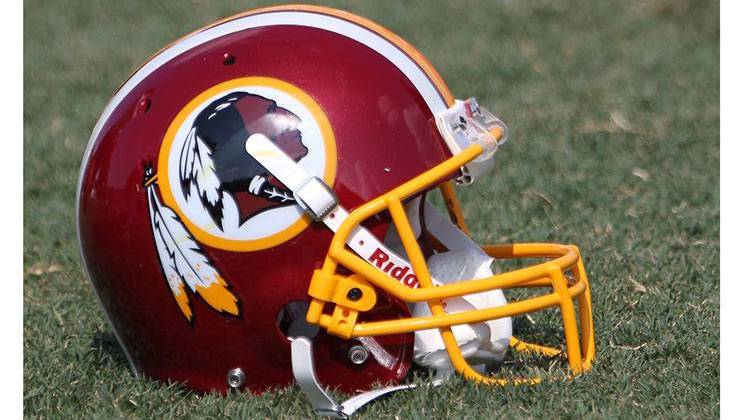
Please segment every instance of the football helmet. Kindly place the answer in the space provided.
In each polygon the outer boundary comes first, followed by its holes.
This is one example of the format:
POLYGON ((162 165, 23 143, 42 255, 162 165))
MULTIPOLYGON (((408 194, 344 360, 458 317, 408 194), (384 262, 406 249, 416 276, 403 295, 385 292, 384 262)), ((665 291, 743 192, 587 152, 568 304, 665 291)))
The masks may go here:
POLYGON ((249 11, 204 27, 165 47, 135 71, 111 98, 93 131, 83 158, 77 194, 78 234, 84 266, 133 371, 159 379, 181 382, 198 391, 246 389, 256 392, 290 384, 296 377, 312 400, 323 385, 346 391, 368 388, 373 382, 403 384, 413 362, 441 376, 455 371, 474 381, 504 385, 507 379, 489 375, 510 349, 556 356, 561 350, 514 338, 510 318, 549 307, 560 309, 567 360, 573 375, 589 369, 595 353, 589 285, 578 248, 572 245, 540 244, 475 245, 471 238, 453 186, 471 184, 492 168, 493 155, 509 135, 506 125, 472 98, 457 101, 431 64, 411 45, 376 23, 346 12, 315 6, 280 6, 249 11), (494 273, 493 260, 540 257, 543 261, 518 270, 494 273), (540 293, 517 301, 506 301, 503 289, 532 288, 540 293), (425 198, 432 189, 440 193, 446 209, 425 198))

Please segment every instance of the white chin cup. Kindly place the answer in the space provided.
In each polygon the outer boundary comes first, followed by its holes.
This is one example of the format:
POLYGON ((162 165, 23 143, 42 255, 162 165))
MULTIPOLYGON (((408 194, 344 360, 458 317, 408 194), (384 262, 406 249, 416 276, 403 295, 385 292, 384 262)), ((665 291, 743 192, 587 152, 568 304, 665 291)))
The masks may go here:
MULTIPOLYGON (((493 276, 491 265, 494 259, 488 255, 468 237, 433 207, 429 203, 425 203, 424 213, 426 229, 449 250, 433 255, 428 259, 427 264, 434 282, 442 285, 468 280, 493 276)), ((507 351, 512 333, 512 323, 510 318, 503 318, 473 324, 459 325, 451 328, 461 349, 462 355, 473 368, 481 372, 502 362, 507 351)), ((435 371, 440 377, 453 372, 453 368, 438 329, 415 331, 414 362, 419 365, 435 371)), ((452 313, 502 306, 508 304, 501 290, 490 291, 443 300, 445 312, 452 313)), ((408 205, 407 214, 416 235, 421 232, 418 207, 421 199, 415 199, 408 205)), ((386 242, 394 251, 405 255, 393 225, 386 238, 386 242)), ((417 303, 409 306, 413 317, 428 317, 432 315, 426 303, 417 303)))

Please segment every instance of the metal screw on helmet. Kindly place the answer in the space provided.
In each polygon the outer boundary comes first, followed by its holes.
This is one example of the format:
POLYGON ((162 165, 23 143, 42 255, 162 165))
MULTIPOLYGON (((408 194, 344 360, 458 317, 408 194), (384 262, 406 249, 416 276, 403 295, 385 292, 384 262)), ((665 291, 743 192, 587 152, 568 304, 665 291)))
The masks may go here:
POLYGON ((349 290, 347 294, 347 298, 352 301, 357 301, 362 298, 363 294, 363 292, 358 288, 353 288, 349 290))
POLYGON ((245 384, 246 376, 244 372, 241 368, 235 368, 228 371, 227 376, 227 382, 230 388, 235 389, 239 389, 245 384))
POLYGON ((361 345, 355 345, 350 348, 348 354, 349 359, 352 363, 356 365, 360 365, 364 363, 367 359, 369 357, 369 353, 365 347, 361 345))

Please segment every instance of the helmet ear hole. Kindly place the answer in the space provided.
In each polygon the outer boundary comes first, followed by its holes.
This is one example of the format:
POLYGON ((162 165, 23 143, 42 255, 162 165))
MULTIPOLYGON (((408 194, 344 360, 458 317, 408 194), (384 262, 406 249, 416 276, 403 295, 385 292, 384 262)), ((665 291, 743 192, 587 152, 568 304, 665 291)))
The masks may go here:
POLYGON ((291 301, 285 305, 279 312, 277 316, 277 326, 282 335, 290 339, 300 337, 313 338, 318 334, 320 327, 316 325, 309 324, 306 320, 306 315, 309 303, 302 301, 291 301))

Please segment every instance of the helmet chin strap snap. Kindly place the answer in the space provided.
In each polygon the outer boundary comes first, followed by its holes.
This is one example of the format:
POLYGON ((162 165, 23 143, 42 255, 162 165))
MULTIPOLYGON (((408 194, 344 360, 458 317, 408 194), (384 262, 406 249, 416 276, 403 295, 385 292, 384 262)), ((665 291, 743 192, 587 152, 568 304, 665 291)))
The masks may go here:
MULTIPOLYGON (((293 374, 296 382, 314 408, 316 414, 341 419, 347 419, 356 411, 370 402, 378 398, 400 390, 415 388, 416 384, 408 384, 382 388, 361 393, 339 404, 330 396, 319 382, 314 368, 312 342, 307 337, 298 337, 291 340, 291 353, 293 374)), ((438 385, 437 381, 432 385, 438 385)))
POLYGON ((338 206, 338 198, 327 184, 318 177, 308 174, 303 168, 299 166, 275 144, 263 134, 257 133, 250 136, 246 141, 246 152, 259 162, 288 188, 292 191, 296 202, 310 217, 317 221, 322 221, 338 206))

